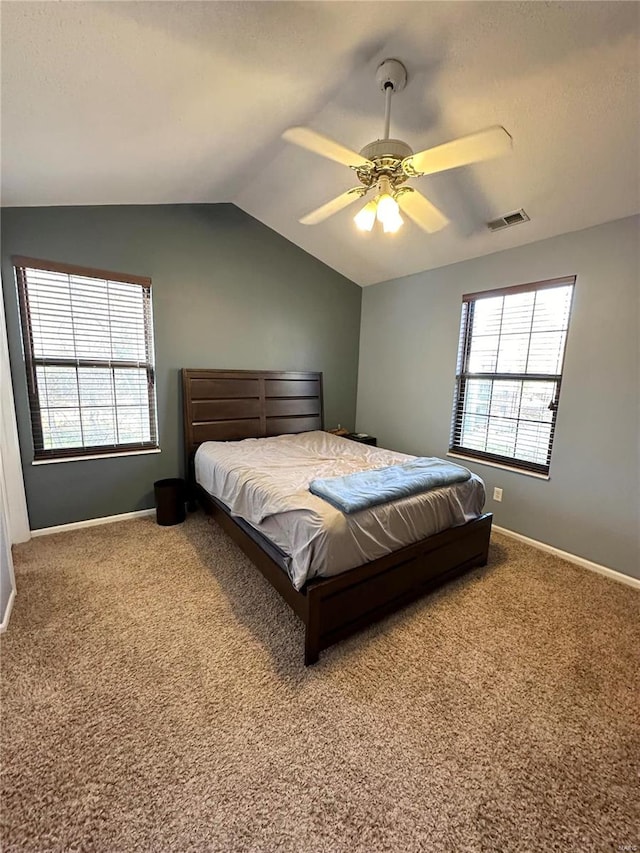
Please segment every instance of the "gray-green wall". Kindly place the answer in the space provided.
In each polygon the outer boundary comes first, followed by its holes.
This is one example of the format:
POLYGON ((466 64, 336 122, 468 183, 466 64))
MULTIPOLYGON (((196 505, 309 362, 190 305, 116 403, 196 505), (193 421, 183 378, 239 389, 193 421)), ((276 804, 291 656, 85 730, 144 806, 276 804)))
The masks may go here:
POLYGON ((377 435, 381 445, 416 454, 443 456, 448 449, 462 293, 576 274, 577 280, 549 481, 472 462, 465 463, 485 480, 489 497, 495 485, 504 488, 503 502, 486 501, 496 524, 635 577, 640 577, 640 531, 639 398, 640 218, 634 217, 366 288, 363 295, 357 418, 357 429, 377 435))
POLYGON ((41 208, 7 208, 2 211, 2 271, 11 362, 30 523, 33 529, 153 507, 152 483, 158 478, 179 475, 183 469, 179 368, 188 367, 319 370, 324 372, 325 423, 354 426, 361 296, 359 287, 230 204, 207 205, 41 208), (65 462, 33 466, 28 404, 14 279, 10 257, 15 254, 152 277, 157 380, 157 397, 161 454, 65 462))

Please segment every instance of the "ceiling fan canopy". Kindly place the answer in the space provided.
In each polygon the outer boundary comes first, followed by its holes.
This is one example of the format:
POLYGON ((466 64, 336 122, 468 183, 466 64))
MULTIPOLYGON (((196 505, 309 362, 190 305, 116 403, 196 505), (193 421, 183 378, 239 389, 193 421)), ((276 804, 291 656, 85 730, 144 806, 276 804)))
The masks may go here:
POLYGON ((369 143, 357 152, 309 128, 292 126, 282 134, 285 140, 351 168, 357 175, 360 185, 350 189, 300 219, 301 224, 316 225, 374 190, 376 196, 355 217, 356 225, 362 230, 370 231, 377 220, 381 222, 386 233, 394 233, 403 224, 400 209, 421 228, 430 234, 448 225, 449 219, 414 187, 405 185, 408 180, 491 159, 508 154, 512 147, 512 138, 502 126, 495 126, 417 153, 405 141, 389 138, 391 97, 406 86, 407 76, 405 66, 396 59, 386 59, 377 67, 376 78, 385 96, 385 121, 383 138, 369 143))

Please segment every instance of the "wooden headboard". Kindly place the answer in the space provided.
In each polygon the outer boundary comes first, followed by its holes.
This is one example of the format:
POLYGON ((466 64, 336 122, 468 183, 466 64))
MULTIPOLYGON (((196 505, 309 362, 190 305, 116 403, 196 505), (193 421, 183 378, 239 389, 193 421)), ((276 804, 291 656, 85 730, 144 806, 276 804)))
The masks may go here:
POLYGON ((323 428, 323 405, 322 372, 295 372, 195 369, 184 368, 182 372, 184 427, 186 459, 190 462, 198 446, 208 440, 233 440, 296 433, 323 428))

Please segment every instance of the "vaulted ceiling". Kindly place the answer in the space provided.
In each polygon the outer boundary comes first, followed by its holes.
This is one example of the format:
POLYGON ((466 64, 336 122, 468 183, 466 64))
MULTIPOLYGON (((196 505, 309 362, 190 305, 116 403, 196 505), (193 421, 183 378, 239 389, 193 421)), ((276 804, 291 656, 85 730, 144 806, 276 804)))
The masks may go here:
POLYGON ((99 2, 2 2, 2 203, 6 206, 188 203, 231 201, 316 257, 363 285, 474 257, 640 212, 640 4, 633 2, 99 2), (357 150, 383 134, 384 100, 374 80, 376 66, 386 57, 399 57, 408 68, 409 84, 393 101, 391 135, 406 141, 416 151, 498 123, 515 139, 511 156, 419 179, 414 182, 452 221, 446 229, 430 236, 409 222, 394 236, 359 233, 352 223, 358 204, 315 226, 300 225, 297 218, 357 183, 351 170, 283 142, 280 134, 291 125, 305 124, 357 150), (532 221, 490 234, 486 221, 524 206, 532 221))

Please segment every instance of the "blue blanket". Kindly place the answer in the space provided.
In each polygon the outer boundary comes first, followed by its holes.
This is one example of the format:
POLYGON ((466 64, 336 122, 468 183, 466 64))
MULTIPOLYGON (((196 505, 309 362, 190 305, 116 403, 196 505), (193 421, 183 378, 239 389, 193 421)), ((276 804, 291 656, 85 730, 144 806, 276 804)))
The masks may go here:
POLYGON ((464 482, 472 476, 466 468, 436 458, 420 457, 405 463, 372 470, 368 470, 343 476, 312 480, 308 488, 313 494, 324 499, 343 512, 349 514, 374 506, 455 483, 464 482))

